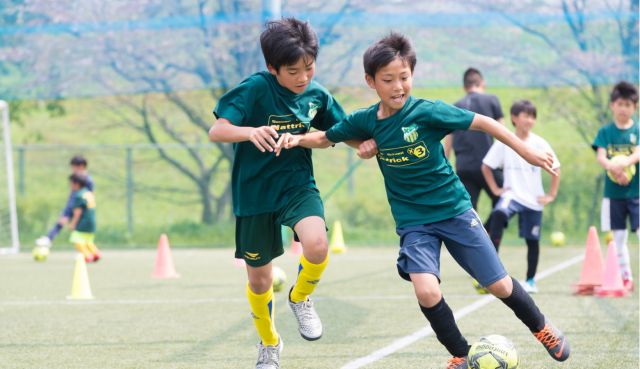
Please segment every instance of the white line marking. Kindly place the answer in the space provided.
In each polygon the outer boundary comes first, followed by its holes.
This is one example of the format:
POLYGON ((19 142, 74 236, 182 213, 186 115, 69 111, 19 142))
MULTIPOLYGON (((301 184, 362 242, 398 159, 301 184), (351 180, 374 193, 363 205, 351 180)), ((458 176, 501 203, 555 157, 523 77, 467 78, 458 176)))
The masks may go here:
MULTIPOLYGON (((366 356, 359 358, 344 365, 340 369, 357 369, 377 361, 396 352, 433 333, 432 327, 425 327, 407 336, 401 338, 393 342, 389 345, 373 352, 366 356)), ((458 310, 454 315, 456 321, 495 300, 495 296, 489 295, 481 298, 473 303, 458 310)), ((537 274, 536 279, 541 280, 549 276, 567 268, 579 262, 584 259, 584 255, 580 255, 565 261, 537 274)))

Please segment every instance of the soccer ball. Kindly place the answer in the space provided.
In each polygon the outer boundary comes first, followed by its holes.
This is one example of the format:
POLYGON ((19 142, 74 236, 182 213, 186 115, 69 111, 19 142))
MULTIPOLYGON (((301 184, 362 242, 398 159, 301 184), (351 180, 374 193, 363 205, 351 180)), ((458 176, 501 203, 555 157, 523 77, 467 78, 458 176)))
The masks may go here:
POLYGON ((517 352, 512 342, 508 339, 499 335, 490 335, 482 338, 471 346, 468 356, 468 369, 516 369, 519 363, 517 352))
POLYGON ((280 268, 276 266, 274 266, 272 270, 273 276, 273 290, 274 292, 278 292, 282 290, 286 283, 286 275, 284 271, 280 268))
MULTIPOLYGON (((625 167, 624 171, 623 171, 628 180, 631 180, 632 178, 636 173, 636 169, 635 165, 632 165, 625 167)), ((614 156, 609 160, 613 163, 616 164, 626 159, 626 156, 622 155, 616 155, 618 156, 614 156)), ((617 183, 614 176, 608 171, 607 174, 610 179, 615 183, 617 183)))
POLYGON ((32 251, 32 255, 35 261, 39 262, 43 262, 46 261, 49 254, 49 249, 48 247, 40 246, 36 246, 32 251))
POLYGON ((566 241, 566 239, 564 233, 559 231, 555 231, 557 232, 552 232, 550 236, 552 246, 554 246, 559 247, 564 245, 566 241))

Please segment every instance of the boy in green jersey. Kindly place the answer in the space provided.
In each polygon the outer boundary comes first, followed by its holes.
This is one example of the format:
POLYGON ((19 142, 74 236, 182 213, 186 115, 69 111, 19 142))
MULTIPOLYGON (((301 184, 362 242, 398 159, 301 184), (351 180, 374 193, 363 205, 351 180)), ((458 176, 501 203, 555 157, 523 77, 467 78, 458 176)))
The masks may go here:
POLYGON ((627 243, 628 235, 626 218, 629 218, 630 227, 632 232, 637 232, 639 225, 639 182, 638 163, 640 159, 640 149, 638 141, 640 135, 638 122, 633 120, 633 116, 637 111, 639 98, 637 89, 632 83, 622 81, 615 85, 610 95, 610 108, 613 114, 613 122, 607 124, 600 128, 592 146, 597 153, 597 162, 608 172, 605 178, 604 194, 601 212, 601 227, 603 231, 612 231, 624 285, 627 290, 633 291, 633 280, 627 243))
MULTIPOLYGON (((298 148, 276 156, 274 152, 277 139, 284 134, 300 134, 308 132, 311 127, 325 131, 346 116, 341 107, 324 87, 312 80, 318 51, 317 36, 308 23, 291 18, 269 22, 260 39, 262 50, 268 70, 251 75, 221 98, 214 111, 217 120, 209 132, 210 141, 234 143, 234 158, 232 174, 233 206, 236 217, 236 258, 245 259, 249 279, 246 291, 255 325, 260 337, 257 369, 279 369, 279 355, 282 349, 282 340, 274 326, 274 302, 272 284, 272 260, 284 253, 280 226, 285 225, 291 227, 303 246, 296 283, 289 292, 289 305, 298 321, 300 335, 307 340, 318 340, 322 334, 322 324, 309 297, 317 285, 328 262, 328 246, 323 206, 314 178, 310 149, 298 148)), ((372 157, 376 151, 371 151, 367 156, 372 157)))
POLYGON ((554 175, 552 154, 539 151, 525 144, 501 124, 490 118, 437 101, 418 99, 410 96, 416 55, 408 39, 396 32, 371 45, 364 55, 365 78, 369 86, 377 91, 381 101, 369 108, 356 111, 326 132, 314 132, 302 135, 287 134, 280 139, 276 149, 298 147, 328 147, 334 143, 352 139, 364 140, 373 138, 377 145, 377 161, 384 178, 387 195, 400 239, 400 249, 397 266, 400 277, 412 282, 422 312, 429 322, 438 339, 453 356, 447 363, 447 369, 466 369, 469 346, 457 327, 453 313, 443 298, 440 288, 440 249, 443 242, 457 263, 511 309, 543 345, 554 360, 563 361, 569 357, 569 345, 563 334, 547 320, 521 285, 507 274, 481 221, 472 208, 468 193, 446 159, 440 141, 454 130, 469 129, 484 131, 513 149, 531 164, 541 167, 554 175))
POLYGON ((94 243, 96 227, 96 221, 95 214, 96 202, 92 191, 87 187, 88 179, 87 175, 75 173, 69 177, 72 194, 72 199, 71 203, 72 215, 69 223, 69 227, 72 231, 70 237, 70 241, 75 247, 79 251, 84 255, 85 261, 90 262, 97 262, 101 257, 101 253, 94 243))

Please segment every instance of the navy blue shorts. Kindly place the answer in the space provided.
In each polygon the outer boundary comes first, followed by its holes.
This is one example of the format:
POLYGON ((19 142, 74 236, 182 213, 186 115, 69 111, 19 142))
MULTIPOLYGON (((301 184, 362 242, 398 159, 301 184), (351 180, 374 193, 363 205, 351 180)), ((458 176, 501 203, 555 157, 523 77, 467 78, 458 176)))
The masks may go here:
POLYGON ((627 229, 626 218, 629 217, 630 227, 633 232, 637 231, 639 227, 639 198, 619 199, 615 199, 603 198, 602 211, 602 225, 603 231, 614 230, 623 230, 627 229))
MULTIPOLYGON (((519 234, 520 237, 528 240, 539 240, 540 238, 541 223, 542 217, 542 211, 533 210, 521 204, 514 200, 507 198, 501 198, 496 205, 493 212, 501 212, 505 214, 508 220, 516 214, 518 214, 519 234)), ((507 224, 504 225, 506 228, 507 224)))
POLYGON ((400 249, 397 264, 398 272, 403 279, 410 281, 409 273, 430 273, 440 279, 440 249, 443 242, 454 259, 463 269, 483 286, 488 286, 505 277, 507 273, 499 258, 495 249, 478 216, 472 208, 457 216, 438 222, 422 225, 404 227, 395 230, 400 237, 400 249))

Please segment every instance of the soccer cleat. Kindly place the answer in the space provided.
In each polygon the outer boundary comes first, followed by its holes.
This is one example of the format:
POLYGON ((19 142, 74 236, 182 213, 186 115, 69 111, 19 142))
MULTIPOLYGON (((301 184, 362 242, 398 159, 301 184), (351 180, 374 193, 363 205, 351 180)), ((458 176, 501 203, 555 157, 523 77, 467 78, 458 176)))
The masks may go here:
POLYGON ((95 261, 95 259, 94 255, 88 255, 84 256, 84 258, 86 263, 91 263, 95 261))
POLYGON ((292 288, 289 293, 288 303, 298 322, 300 335, 306 340, 313 341, 321 338, 323 329, 321 321, 313 306, 313 303, 309 297, 304 301, 297 303, 291 302, 290 295, 293 288, 292 288))
POLYGON ((454 357, 448 360, 446 369, 467 369, 468 367, 468 361, 466 356, 464 357, 454 357))
POLYGON ((479 283, 476 279, 472 278, 472 284, 478 294, 488 294, 488 290, 479 283))
POLYGON ((520 282, 520 283, 525 291, 526 292, 530 294, 534 294, 538 292, 538 288, 537 287, 534 279, 532 278, 533 279, 528 279, 525 281, 520 282))
POLYGON ((627 279, 628 280, 623 280, 623 285, 625 289, 629 292, 633 292, 634 288, 634 285, 633 280, 627 279))
POLYGON ((101 253, 99 252, 94 254, 93 255, 93 261, 94 263, 99 261, 101 258, 101 253))
POLYGON ((42 236, 35 240, 36 245, 40 247, 47 247, 47 248, 51 247, 51 241, 48 236, 42 236))
POLYGON ((553 359, 560 361, 564 361, 570 356, 570 347, 568 342, 563 333, 559 329, 552 325, 550 321, 545 320, 545 326, 541 331, 533 333, 536 338, 545 348, 553 359))
POLYGON ((279 358, 283 348, 283 343, 281 338, 279 339, 278 345, 274 346, 265 346, 260 343, 257 345, 258 349, 258 359, 256 365, 256 369, 279 369, 279 358))

